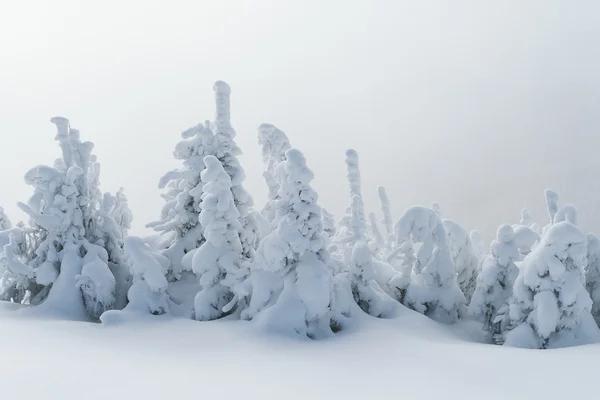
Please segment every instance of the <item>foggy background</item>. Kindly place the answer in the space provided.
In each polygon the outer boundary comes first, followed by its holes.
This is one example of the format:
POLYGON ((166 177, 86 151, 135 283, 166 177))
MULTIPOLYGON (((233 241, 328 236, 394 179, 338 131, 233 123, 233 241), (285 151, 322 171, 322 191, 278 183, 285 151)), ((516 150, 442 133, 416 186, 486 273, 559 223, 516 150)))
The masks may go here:
POLYGON ((171 154, 182 130, 214 116, 213 81, 224 80, 232 86, 232 122, 244 155, 241 160, 247 175, 246 185, 260 210, 268 192, 260 174, 264 170, 256 137, 260 122, 272 123, 287 133, 293 145, 306 155, 322 205, 339 217, 349 202, 343 151, 355 147, 361 158, 363 189, 368 210, 378 210, 376 185, 386 186, 396 218, 409 205, 440 202, 443 215, 491 239, 499 223, 518 223, 520 208, 528 207, 539 224, 547 223, 543 192, 547 186, 559 192, 562 204, 573 201, 579 208, 582 228, 600 233, 600 157, 600 2, 596 1, 353 1, 102 1, 0 1, 0 198, 13 223, 25 217, 14 204, 28 199, 33 190, 24 184, 23 175, 36 164, 51 164, 60 154, 49 119, 57 114, 69 118, 72 126, 81 130, 82 139, 93 141, 102 169, 102 190, 114 192, 123 185, 134 213, 134 234, 144 234, 144 224, 157 218, 163 204, 157 185, 163 173, 180 165, 171 154))

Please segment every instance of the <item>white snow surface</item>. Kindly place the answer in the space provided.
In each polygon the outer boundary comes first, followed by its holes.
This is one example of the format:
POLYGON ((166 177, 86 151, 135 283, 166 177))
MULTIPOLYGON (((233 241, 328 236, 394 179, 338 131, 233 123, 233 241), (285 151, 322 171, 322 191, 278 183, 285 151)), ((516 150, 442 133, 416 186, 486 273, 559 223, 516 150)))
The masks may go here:
POLYGON ((163 315, 124 321, 115 325, 44 319, 27 317, 12 304, 0 303, 3 337, 0 346, 4 361, 0 366, 0 380, 5 398, 61 400, 151 399, 185 398, 198 391, 206 398, 235 399, 384 399, 395 395, 401 386, 403 397, 413 400, 439 399, 481 399, 484 392, 486 400, 588 398, 597 391, 596 366, 600 353, 600 344, 549 351, 527 350, 474 343, 470 325, 444 326, 406 308, 397 319, 385 320, 364 316, 360 322, 360 329, 339 334, 334 338, 320 341, 300 340, 257 332, 252 322, 227 320, 200 322, 163 315), (41 357, 52 361, 52 367, 45 363, 30 362, 41 357), (357 360, 361 362, 360 379, 352 379, 356 374, 357 360), (547 382, 533 386, 532 382, 547 382))

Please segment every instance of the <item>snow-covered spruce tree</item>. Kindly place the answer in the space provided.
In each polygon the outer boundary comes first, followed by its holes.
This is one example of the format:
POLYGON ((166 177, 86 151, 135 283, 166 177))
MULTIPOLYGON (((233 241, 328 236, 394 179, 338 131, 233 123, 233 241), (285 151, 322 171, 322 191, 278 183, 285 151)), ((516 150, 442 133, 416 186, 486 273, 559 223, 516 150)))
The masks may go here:
POLYGON ((12 224, 10 220, 6 214, 5 214, 4 210, 1 206, 0 209, 0 231, 8 230, 8 229, 12 228, 12 224))
POLYGON ((333 238, 335 236, 337 229, 334 216, 324 208, 321 209, 324 227, 324 231, 329 238, 333 238))
POLYGON ((513 294, 509 303, 509 317, 507 330, 504 335, 506 345, 518 347, 543 349, 581 344, 600 339, 600 333, 590 313, 592 301, 584 286, 584 269, 587 262, 587 238, 574 224, 564 221, 552 225, 545 234, 540 244, 525 258, 520 267, 520 271, 513 288, 513 294))
POLYGON ((214 154, 231 178, 231 189, 235 206, 239 212, 239 219, 241 227, 240 236, 242 247, 243 263, 253 261, 255 250, 260 239, 260 233, 258 224, 252 209, 253 200, 250 194, 244 189, 243 184, 245 173, 238 160, 241 151, 234 140, 236 133, 231 125, 230 116, 230 87, 225 82, 217 81, 214 86, 216 105, 216 116, 213 130, 215 134, 214 145, 214 154))
POLYGON ((259 126, 258 141, 262 148, 263 161, 267 164, 267 169, 263 174, 269 190, 267 203, 262 212, 269 222, 273 221, 274 217, 274 211, 273 202, 277 201, 278 197, 279 184, 275 176, 275 171, 278 164, 285 160, 285 152, 291 148, 289 141, 285 133, 273 125, 264 123, 259 126))
POLYGON ((166 174, 160 179, 159 188, 167 191, 161 196, 167 201, 161 212, 160 220, 147 225, 163 235, 165 242, 163 246, 162 254, 169 259, 170 263, 167 274, 168 280, 173 281, 180 279, 185 268, 182 263, 182 259, 186 254, 195 250, 204 242, 203 230, 199 220, 202 189, 200 174, 204 169, 203 157, 214 153, 214 137, 208 121, 206 121, 186 130, 181 134, 182 139, 176 146, 173 154, 176 159, 181 160, 183 165, 180 169, 171 171, 166 174))
POLYGON ((481 234, 475 230, 472 230, 469 234, 470 239, 473 246, 474 251, 476 255, 480 260, 481 262, 485 256, 486 255, 485 244, 484 240, 481 234))
POLYGON ((594 234, 586 234, 587 246, 587 264, 585 272, 586 274, 586 288, 591 298, 593 303, 591 311, 596 323, 600 325, 600 240, 594 234))
POLYGON ((546 232, 554 222, 554 218, 559 208, 559 195, 555 192, 547 188, 544 192, 547 209, 548 214, 550 218, 549 224, 545 225, 542 230, 542 237, 546 232))
POLYGON ((513 284, 519 272, 515 262, 519 257, 518 249, 514 241, 514 232, 511 226, 506 224, 499 227, 496 240, 491 243, 491 254, 484 259, 481 271, 477 279, 477 285, 469 307, 469 314, 473 316, 483 324, 483 330, 488 333, 490 340, 501 340, 500 334, 506 329, 506 317, 497 318, 499 313, 505 314, 508 306, 508 301, 512 295, 513 284))
POLYGON ((459 311, 464 305, 465 299, 457 283, 447 235, 439 215, 432 209, 420 206, 413 206, 406 211, 404 215, 395 222, 395 230, 396 246, 400 251, 406 267, 398 278, 393 279, 389 284, 394 288, 398 300, 407 306, 426 315, 435 320, 446 323, 452 323, 458 319, 459 311), (415 257, 414 244, 421 243, 415 257))
POLYGON ((476 254, 468 232, 458 224, 452 220, 448 219, 444 219, 443 224, 447 234, 453 262, 457 276, 457 282, 465 297, 467 305, 470 301, 475 289, 477 276, 479 273, 479 259, 476 254))
POLYGON ((354 245, 350 267, 350 286, 354 300, 361 309, 366 313, 373 316, 381 318, 391 317, 399 304, 385 292, 382 289, 376 281, 372 252, 368 246, 364 241, 359 241, 354 245))
POLYGON ((327 238, 323 231, 323 225, 320 208, 317 203, 318 196, 310 185, 313 175, 306 165, 306 161, 301 152, 295 149, 291 149, 286 152, 286 160, 277 167, 277 176, 281 186, 278 193, 280 199, 276 205, 274 224, 277 226, 273 232, 261 240, 252 269, 252 294, 249 308, 244 311, 241 317, 253 320, 267 329, 290 333, 315 339, 328 336, 338 329, 338 323, 332 318, 333 314, 332 306, 334 289, 334 281, 331 269, 328 265, 329 254, 326 248, 327 238))
POLYGON ((133 282, 128 292, 128 296, 129 302, 125 310, 156 315, 164 314, 169 312, 169 297, 167 292, 168 282, 166 278, 166 274, 169 264, 169 260, 165 257, 157 253, 146 244, 140 237, 130 236, 125 239, 125 252, 133 278, 133 282))
POLYGON ((530 227, 533 223, 533 221, 529 210, 525 208, 521 210, 521 214, 520 225, 530 227))
POLYGON ((93 143, 80 141, 79 131, 70 128, 68 119, 56 117, 51 120, 57 127, 58 133, 56 137, 62 150, 62 157, 57 160, 54 167, 38 166, 29 171, 25 177, 26 182, 34 187, 34 194, 26 204, 18 203, 19 207, 30 216, 30 228, 24 228, 26 235, 26 244, 15 237, 11 257, 13 266, 18 262, 22 274, 30 277, 36 283, 29 286, 27 295, 21 301, 33 304, 44 303, 39 307, 62 314, 70 318, 97 320, 104 311, 114 308, 117 304, 117 284, 114 271, 124 268, 120 258, 122 239, 118 231, 111 228, 118 225, 111 216, 103 214, 98 201, 98 166, 91 154, 93 143), (25 253, 16 252, 17 244, 26 249, 25 253))
POLYGON ((207 156, 204 161, 206 168, 202 173, 203 190, 200 219, 206 240, 194 255, 192 263, 194 272, 200 277, 201 289, 195 298, 194 307, 195 319, 205 321, 217 319, 227 315, 234 307, 228 304, 233 300, 238 300, 235 295, 236 285, 241 283, 238 279, 242 265, 242 246, 239 235, 241 228, 239 220, 239 213, 235 205, 231 189, 232 181, 217 158, 213 156, 207 156))
POLYGON ((338 252, 345 264, 349 265, 354 245, 360 240, 366 240, 366 220, 362 195, 358 153, 352 149, 348 149, 346 153, 347 177, 350 190, 350 206, 346 209, 346 214, 340 219, 339 228, 337 235, 334 239, 334 243, 338 246, 338 252))

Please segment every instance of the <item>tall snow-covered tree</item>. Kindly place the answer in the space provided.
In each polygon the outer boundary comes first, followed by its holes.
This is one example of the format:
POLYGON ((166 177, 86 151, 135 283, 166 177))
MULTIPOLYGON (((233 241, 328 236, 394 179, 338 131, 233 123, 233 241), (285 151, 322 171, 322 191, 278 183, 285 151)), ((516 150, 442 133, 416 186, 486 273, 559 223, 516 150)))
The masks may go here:
POLYGON ((224 169, 231 178, 231 189, 235 206, 239 212, 239 219, 241 227, 240 236, 242 246, 243 262, 249 262, 254 259, 254 253, 260 239, 260 232, 258 224, 252 209, 253 200, 250 194, 244 189, 243 184, 245 173, 238 160, 241 151, 234 140, 236 133, 231 125, 230 116, 230 99, 231 89, 224 81, 217 81, 214 86, 216 105, 216 116, 213 130, 215 134, 214 145, 214 155, 221 163, 224 169))
MULTIPOLYGON (((54 167, 38 166, 30 170, 25 177, 26 183, 34 187, 34 193, 27 204, 19 203, 19 207, 30 216, 30 227, 22 229, 26 239, 14 237, 9 250, 5 254, 5 260, 10 260, 8 271, 20 270, 19 275, 28 277, 31 283, 25 294, 16 301, 40 304, 45 308, 72 318, 97 320, 104 311, 117 307, 119 295, 116 277, 121 279, 128 274, 121 274, 122 264, 122 237, 112 216, 103 213, 99 203, 99 166, 91 154, 94 145, 89 142, 82 142, 78 131, 71 128, 67 119, 57 116, 51 120, 57 127, 58 132, 56 138, 62 150, 62 157, 56 160, 54 167)), ((12 291, 5 287, 3 291, 12 291)))
POLYGON ((267 164, 267 169, 263 174, 269 190, 267 203, 263 209, 262 214, 271 222, 274 218, 274 208, 273 204, 278 198, 279 184, 275 176, 275 171, 278 164, 285 160, 285 152, 291 148, 289 141, 285 133, 273 125, 264 123, 259 126, 258 141, 262 148, 263 161, 267 164))
POLYGON ((447 234, 453 262, 457 276, 457 282, 463 293, 468 305, 475 290, 476 280, 479 273, 479 259, 476 254, 468 232, 458 224, 452 220, 448 219, 444 219, 443 224, 447 234))
POLYGON ((519 252, 514 240, 514 231, 510 225, 505 224, 498 228, 496 240, 491 243, 491 254, 484 259, 481 272, 477 279, 477 285, 469 307, 469 313, 483 323, 483 330, 489 334, 490 340, 501 340, 500 336, 506 328, 506 317, 498 318, 499 312, 505 315, 508 307, 508 301, 512 295, 512 288, 519 271, 515 263, 519 258, 519 252))
POLYGON ((454 323, 458 318, 459 312, 464 305, 465 299, 463 294, 458 286, 447 235, 439 215, 432 209, 420 206, 413 206, 406 211, 404 215, 395 222, 395 232, 396 246, 403 258, 403 270, 401 276, 392 280, 389 284, 394 287, 399 301, 408 306, 438 321, 446 323, 454 323), (415 254, 414 246, 417 242, 421 244, 415 254))
POLYGON ((277 176, 280 183, 279 196, 281 200, 277 202, 274 223, 277 229, 261 240, 252 269, 252 294, 250 304, 242 316, 254 320, 265 328, 314 338, 329 336, 336 328, 332 307, 334 288, 333 274, 328 264, 329 254, 326 247, 327 239, 323 231, 323 225, 320 208, 317 203, 318 196, 310 186, 313 176, 302 153, 294 148, 286 151, 286 160, 277 167, 277 176))
POLYGON ((345 264, 349 264, 354 246, 359 240, 366 240, 366 220, 362 195, 358 153, 352 149, 348 149, 346 153, 347 177, 350 190, 350 206, 347 208, 346 213, 340 220, 339 224, 340 228, 334 241, 338 246, 338 250, 345 264))
POLYGON ((175 158, 182 161, 182 167, 167 173, 159 180, 159 188, 166 190, 162 196, 166 201, 161 212, 160 220, 147 225, 163 235, 164 239, 162 254, 169 259, 170 263, 167 274, 168 279, 172 281, 180 279, 185 269, 182 260, 186 254, 196 250, 204 241, 203 230, 199 220, 202 189, 200 174, 204 169, 203 157, 214 153, 214 135, 207 120, 181 133, 182 139, 176 146, 173 154, 175 158))
POLYGON ((549 348, 586 343, 600 338, 598 329, 590 313, 592 302, 588 293, 585 289, 584 271, 587 260, 587 241, 585 236, 574 224, 564 221, 552 225, 545 234, 540 244, 523 261, 513 288, 513 294, 509 304, 509 317, 507 330, 504 334, 505 344, 510 346, 530 348, 549 348))
POLYGON ((217 158, 213 156, 207 156, 204 160, 206 168, 202 173, 203 192, 201 206, 202 210, 200 218, 206 240, 194 255, 192 263, 194 272, 200 277, 201 289, 195 298, 194 305, 195 319, 205 321, 217 319, 226 315, 233 307, 226 308, 232 300, 236 299, 235 285, 239 283, 237 278, 242 267, 242 246, 239 235, 241 228, 238 211, 235 205, 232 192, 232 181, 217 158))

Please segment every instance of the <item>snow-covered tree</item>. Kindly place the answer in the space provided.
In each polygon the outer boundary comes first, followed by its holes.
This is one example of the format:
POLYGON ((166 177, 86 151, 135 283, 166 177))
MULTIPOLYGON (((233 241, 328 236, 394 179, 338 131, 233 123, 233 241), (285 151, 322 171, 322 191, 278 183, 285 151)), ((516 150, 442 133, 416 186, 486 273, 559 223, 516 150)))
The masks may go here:
POLYGON ((395 232, 396 246, 403 258, 403 269, 400 277, 393 279, 390 283, 395 289, 398 300, 407 306, 416 310, 440 322, 449 323, 455 322, 458 318, 459 312, 464 305, 465 299, 457 283, 446 231, 438 214, 432 209, 420 206, 413 206, 406 211, 404 215, 395 222, 395 232), (414 244, 421 244, 415 256, 414 244))
POLYGON ((236 133, 231 125, 230 116, 230 87, 225 82, 217 81, 214 86, 216 105, 216 116, 213 130, 215 134, 214 143, 214 155, 220 162, 231 178, 231 189, 235 206, 239 212, 239 219, 241 227, 240 238, 242 246, 243 262, 250 262, 254 257, 255 250, 260 239, 260 232, 258 224, 252 211, 253 200, 250 194, 244 189, 243 184, 245 173, 238 160, 241 151, 234 140, 236 133))
POLYGON ((519 272, 515 262, 519 257, 518 249, 514 241, 514 231, 510 225, 505 224, 498 228, 496 240, 491 243, 491 254, 484 259, 481 271, 477 279, 477 285, 469 307, 469 313, 483 323, 483 330, 490 335, 490 339, 501 340, 499 336, 506 328, 506 318, 497 318, 499 312, 506 313, 508 305, 508 301, 512 295, 512 287, 519 272))
POLYGON ((354 246, 351 259, 350 270, 350 284, 353 297, 358 306, 366 313, 373 316, 383 318, 392 316, 398 305, 398 303, 385 292, 382 289, 376 281, 375 271, 373 263, 373 255, 367 244, 363 241, 358 241, 354 246))
POLYGON ((474 251, 477 257, 481 260, 485 257, 486 253, 484 240, 481 234, 475 230, 473 230, 469 233, 469 237, 473 246, 474 251))
POLYGON ((44 308, 61 313, 71 318, 88 318, 96 321, 102 313, 117 306, 118 288, 124 288, 127 284, 117 285, 116 278, 126 279, 127 274, 122 274, 122 237, 112 216, 105 214, 99 204, 99 166, 92 155, 93 143, 82 142, 78 131, 70 128, 68 119, 56 117, 51 120, 57 127, 58 133, 56 137, 62 150, 62 157, 57 160, 54 167, 38 166, 29 171, 25 177, 26 183, 34 187, 34 193, 27 204, 19 203, 19 207, 30 216, 30 228, 23 228, 24 238, 15 236, 4 255, 6 270, 13 274, 19 269, 19 275, 36 282, 27 288, 27 294, 17 300, 34 304, 43 303, 44 308))
POLYGON ((349 264, 354 246, 359 240, 366 240, 366 234, 367 226, 362 195, 358 153, 352 149, 347 149, 346 154, 347 178, 350 189, 350 206, 347 208, 346 213, 340 220, 339 224, 340 228, 334 242, 338 245, 338 249, 345 264, 349 264))
POLYGON ((597 236, 590 234, 586 234, 587 244, 587 264, 585 272, 586 272, 586 288, 593 302, 592 309, 592 315, 598 324, 600 325, 600 241, 597 236))
POLYGON ((251 274, 252 294, 249 308, 241 315, 245 318, 252 319, 265 328, 315 338, 328 336, 337 329, 332 310, 334 283, 332 272, 328 265, 327 238, 323 231, 323 225, 320 208, 317 203, 318 196, 310 186, 313 176, 302 153, 294 148, 286 151, 286 160, 277 167, 277 176, 280 183, 279 195, 280 199, 276 205, 274 224, 278 227, 273 232, 261 240, 251 274))
POLYGON ((278 198, 279 183, 275 177, 275 171, 278 164, 285 160, 285 152, 291 148, 289 141, 285 133, 273 125, 264 123, 259 126, 258 141, 262 148, 263 161, 267 164, 267 169, 263 174, 269 190, 267 203, 263 209, 263 215, 271 222, 274 218, 274 203, 278 198))
POLYGON ((533 223, 533 221, 529 210, 524 208, 524 209, 521 210, 521 214, 520 225, 530 227, 533 223))
POLYGON ((584 271, 587 260, 587 238, 574 224, 564 221, 552 225, 545 234, 540 244, 522 262, 519 274, 514 284, 512 297, 510 301, 508 328, 504 335, 506 345, 518 347, 535 348, 550 348, 585 343, 599 338, 598 328, 591 317, 592 301, 584 286, 584 271))
POLYGON ((235 205, 232 192, 232 181, 217 158, 213 156, 207 156, 204 160, 206 168, 202 173, 203 192, 200 218, 206 240, 194 255, 192 263, 194 272, 200 277, 201 289, 196 296, 194 303, 195 319, 205 321, 217 319, 222 317, 232 310, 231 305, 226 311, 226 307, 236 297, 234 292, 237 282, 236 278, 242 267, 242 246, 239 235, 241 228, 239 220, 239 213, 235 205))
POLYGON ((175 146, 174 157, 182 162, 182 167, 167 173, 159 180, 159 188, 166 190, 162 196, 166 201, 161 212, 160 220, 147 225, 163 235, 165 242, 162 254, 169 259, 170 263, 167 274, 168 279, 172 281, 180 279, 185 268, 182 263, 182 259, 186 254, 195 250, 204 242, 203 230, 199 220, 202 189, 200 174, 204 169, 203 157, 214 153, 213 140, 213 133, 210 127, 210 123, 206 121, 186 130, 181 134, 182 140, 175 146))
POLYGON ((447 234, 453 262, 457 276, 457 282, 465 297, 467 304, 469 303, 475 289, 477 276, 479 273, 479 259, 476 254, 468 232, 458 224, 452 220, 448 219, 444 219, 443 224, 447 234))
POLYGON ((169 260, 151 249, 140 237, 130 236, 125 239, 125 252, 133 279, 133 283, 128 292, 128 298, 129 302, 125 310, 134 311, 142 313, 149 313, 153 315, 161 315, 169 312, 168 282, 166 278, 166 274, 169 264, 169 260))
POLYGON ((0 207, 0 231, 8 230, 8 229, 12 228, 12 224, 10 220, 4 211, 4 208, 0 207))

